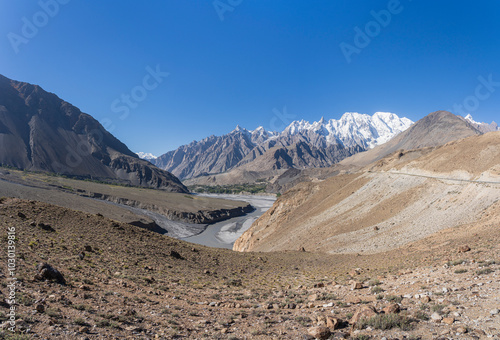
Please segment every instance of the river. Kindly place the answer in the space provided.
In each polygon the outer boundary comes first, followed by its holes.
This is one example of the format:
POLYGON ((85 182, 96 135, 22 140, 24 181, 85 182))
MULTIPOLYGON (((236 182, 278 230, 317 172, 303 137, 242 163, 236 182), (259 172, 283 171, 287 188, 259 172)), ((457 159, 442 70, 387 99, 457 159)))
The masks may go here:
POLYGON ((223 221, 208 225, 204 231, 194 236, 186 237, 181 239, 186 241, 211 247, 232 249, 234 243, 253 223, 256 220, 271 207, 276 199, 276 197, 272 196, 244 195, 207 194, 200 194, 201 196, 214 197, 232 200, 245 201, 252 205, 256 210, 243 216, 233 218, 223 221))

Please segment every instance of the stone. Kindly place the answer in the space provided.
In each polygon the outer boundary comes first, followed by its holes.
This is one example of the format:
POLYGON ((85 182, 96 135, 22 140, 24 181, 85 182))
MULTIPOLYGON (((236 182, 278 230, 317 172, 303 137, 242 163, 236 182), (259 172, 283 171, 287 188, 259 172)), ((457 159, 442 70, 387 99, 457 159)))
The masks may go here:
POLYGON ((82 333, 87 333, 89 330, 89 328, 85 326, 83 326, 79 328, 79 332, 82 333))
POLYGON ((370 318, 376 315, 377 315, 377 313, 376 309, 372 306, 364 305, 366 306, 361 307, 355 312, 353 316, 349 321, 349 323, 353 325, 357 323, 360 319, 365 318, 370 318))
POLYGON ((464 246, 460 246, 458 249, 458 252, 461 253, 467 252, 471 250, 471 248, 467 245, 463 245, 464 246))
POLYGON ((321 315, 318 315, 317 320, 317 326, 326 326, 327 321, 325 316, 321 315))
POLYGON ((356 281, 351 283, 351 290, 356 290, 361 289, 363 288, 363 284, 360 282, 356 282, 356 281))
POLYGON ((325 287, 325 284, 323 282, 320 282, 315 284, 312 286, 315 288, 321 288, 325 287))
POLYGON ((441 322, 446 324, 451 325, 455 322, 455 319, 452 317, 446 317, 442 319, 441 322))
POLYGON ((324 340, 328 339, 330 337, 331 333, 330 329, 326 327, 320 327, 312 327, 308 329, 308 335, 309 335, 315 338, 315 339, 324 340))
POLYGON ((429 296, 424 296, 421 298, 421 302, 424 303, 429 303, 431 300, 429 296))
POLYGON ((491 316, 492 315, 496 315, 500 313, 500 310, 498 309, 494 309, 490 311, 491 316))
POLYGON ((345 297, 345 301, 346 303, 355 304, 360 304, 362 300, 358 297, 354 297, 350 296, 346 298, 345 297))
POLYGON ((395 314, 400 312, 400 308, 399 304, 395 303, 389 305, 382 309, 385 314, 395 314))
POLYGON ((460 334, 464 334, 467 333, 467 328, 463 326, 459 326, 456 330, 456 332, 460 334))
POLYGON ((442 318, 442 316, 435 312, 435 313, 432 314, 431 317, 430 317, 433 322, 441 322, 442 318))
POLYGON ((312 294, 308 296, 308 301, 316 301, 318 298, 318 294, 312 294))
POLYGON ((326 319, 326 325, 331 331, 336 330, 339 326, 340 322, 339 319, 335 318, 331 316, 327 316, 326 319))
POLYGON ((89 245, 85 245, 84 247, 84 251, 88 252, 92 252, 93 250, 91 246, 89 245))
POLYGON ((35 279, 40 281, 45 280, 55 281, 58 283, 65 285, 67 283, 66 282, 62 274, 56 269, 47 263, 42 263, 38 264, 37 269, 38 273, 35 275, 35 279))
POLYGON ((45 310, 45 306, 43 304, 40 304, 36 305, 36 311, 40 313, 43 313, 45 310))

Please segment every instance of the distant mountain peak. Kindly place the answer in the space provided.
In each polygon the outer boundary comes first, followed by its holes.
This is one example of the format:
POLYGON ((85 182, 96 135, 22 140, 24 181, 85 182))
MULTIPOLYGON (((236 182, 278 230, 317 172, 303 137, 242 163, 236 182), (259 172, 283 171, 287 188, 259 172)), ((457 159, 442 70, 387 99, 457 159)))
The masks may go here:
POLYGON ((471 114, 468 114, 463 118, 467 121, 477 129, 480 131, 484 133, 496 131, 500 131, 500 127, 494 121, 490 124, 482 122, 478 122, 474 120, 471 114))
POLYGON ((139 156, 139 158, 147 160, 153 160, 157 158, 158 157, 154 155, 151 153, 139 152, 135 153, 139 156))
MULTIPOLYGON (((291 158, 286 161, 287 166, 314 167, 322 167, 331 165, 338 161, 357 152, 368 149, 386 142, 411 126, 413 122, 406 118, 399 118, 396 114, 384 112, 378 112, 371 116, 354 112, 346 112, 339 120, 334 119, 326 120, 323 116, 319 121, 311 123, 305 120, 297 120, 292 122, 281 132, 266 131, 261 125, 254 130, 248 130, 237 125, 235 129, 228 134, 222 136, 208 138, 182 146, 159 157, 154 161, 156 165, 173 173, 183 179, 209 174, 215 174, 228 171, 236 167, 251 163, 269 150, 278 148, 283 156, 289 157, 293 154, 296 160, 300 160, 300 165, 291 162, 291 158), (298 156, 311 153, 310 157, 303 158, 298 156)), ((273 161, 274 157, 268 157, 273 161)))

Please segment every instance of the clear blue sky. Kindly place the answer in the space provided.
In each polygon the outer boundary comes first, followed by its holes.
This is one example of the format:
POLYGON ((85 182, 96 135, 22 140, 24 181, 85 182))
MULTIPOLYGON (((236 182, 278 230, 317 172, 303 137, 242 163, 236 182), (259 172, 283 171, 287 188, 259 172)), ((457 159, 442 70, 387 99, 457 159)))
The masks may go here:
MULTIPOLYGON (((389 111, 416 120, 437 109, 453 109, 455 104, 466 104, 477 121, 499 121, 500 83, 500 4, 497 0, 471 1, 401 0, 397 6, 397 1, 362 0, 222 0, 106 1, 60 0, 59 8, 54 7, 54 0, 42 0, 46 7, 36 1, 16 0, 0 0, 0 73, 14 79, 38 84, 107 124, 113 133, 134 151, 146 151, 160 154, 196 139, 227 133, 238 124, 249 129, 262 125, 267 128, 284 126, 272 110, 287 108, 287 114, 297 119, 339 118, 346 110, 372 114, 377 111, 389 111), (376 24, 372 11, 378 12, 389 9, 390 23, 376 24), (147 67, 155 70, 158 64, 162 74, 160 83, 150 76, 143 85, 147 67), (369 43, 358 37, 356 46, 356 28, 371 35, 369 43), (349 64, 341 48, 349 45, 357 50, 351 53, 349 64), (133 93, 132 102, 126 103, 121 96, 133 93), (493 83, 484 87, 478 77, 486 83, 490 76, 493 83), (219 5, 219 14, 213 4, 219 5)), ((387 16, 381 15, 380 20, 388 20, 387 16)))

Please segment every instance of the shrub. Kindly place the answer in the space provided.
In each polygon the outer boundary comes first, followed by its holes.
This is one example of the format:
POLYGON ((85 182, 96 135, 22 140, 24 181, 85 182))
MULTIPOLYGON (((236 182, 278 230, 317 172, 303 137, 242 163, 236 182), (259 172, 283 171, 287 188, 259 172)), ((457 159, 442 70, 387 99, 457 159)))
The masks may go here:
POLYGON ((397 314, 392 313, 390 314, 379 314, 367 319, 362 319, 358 322, 356 326, 359 330, 369 326, 374 329, 385 330, 389 330, 395 328, 399 328, 406 331, 412 329, 411 323, 410 319, 404 316, 397 314))

